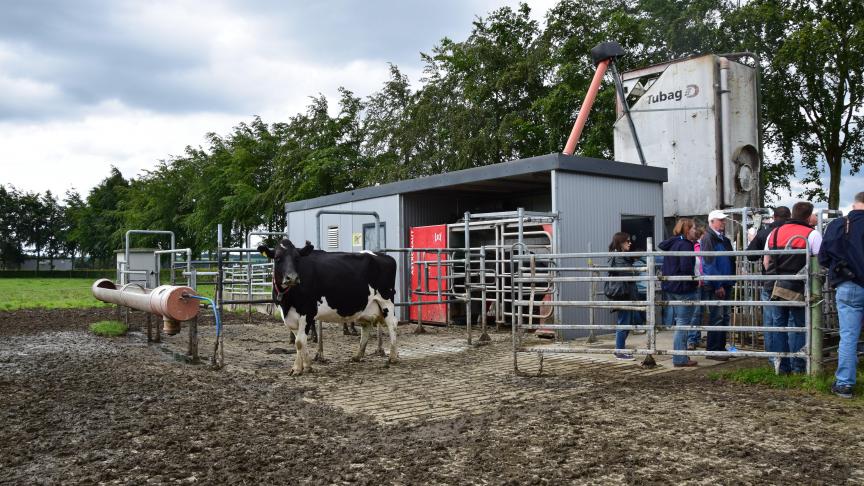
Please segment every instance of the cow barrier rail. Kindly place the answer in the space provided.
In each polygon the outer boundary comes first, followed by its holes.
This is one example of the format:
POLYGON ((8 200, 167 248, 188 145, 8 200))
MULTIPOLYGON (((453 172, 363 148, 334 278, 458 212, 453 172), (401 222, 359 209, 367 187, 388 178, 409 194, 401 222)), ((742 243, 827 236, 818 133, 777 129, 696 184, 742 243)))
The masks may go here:
MULTIPOLYGON (((808 257, 802 273, 791 275, 732 275, 719 277, 707 276, 657 276, 655 265, 657 257, 678 256, 708 257, 725 256, 739 257, 773 255, 809 255, 809 244, 803 249, 763 250, 759 251, 667 252, 655 251, 627 252, 627 257, 644 258, 646 265, 630 269, 633 273, 644 271, 644 275, 624 276, 604 276, 596 274, 606 271, 622 272, 628 269, 619 267, 576 267, 564 265, 568 261, 622 256, 621 252, 602 252, 547 254, 518 254, 518 243, 513 245, 511 264, 513 288, 511 295, 512 304, 516 310, 512 330, 513 370, 519 374, 518 357, 520 353, 535 353, 541 355, 541 369, 543 354, 568 353, 598 354, 623 353, 642 355, 704 356, 726 357, 739 356, 773 358, 801 358, 805 360, 808 374, 820 371, 821 363, 814 363, 813 355, 821 358, 822 340, 814 341, 811 313, 821 313, 822 302, 813 300, 811 293, 814 277, 812 259, 808 257), (801 350, 787 353, 743 350, 706 351, 663 349, 657 347, 657 331, 668 329, 657 324, 656 309, 664 306, 785 307, 806 309, 804 327, 728 326, 670 326, 668 330, 684 331, 781 333, 800 332, 805 333, 805 344, 801 350), (527 323, 524 310, 536 303, 522 298, 525 286, 557 284, 565 285, 604 282, 608 281, 645 282, 648 289, 645 300, 611 301, 580 300, 546 300, 543 305, 558 307, 596 308, 641 311, 646 313, 646 323, 642 325, 550 323, 536 324, 529 318, 527 323), (804 301, 720 300, 664 300, 656 298, 656 288, 662 281, 713 281, 717 280, 736 281, 793 280, 805 282, 804 301), (529 346, 522 345, 524 332, 541 328, 557 330, 645 330, 647 338, 645 347, 614 349, 600 349, 591 347, 529 346), (538 262, 550 264, 545 276, 537 276, 536 270, 538 262), (572 272, 594 272, 589 276, 579 277, 565 276, 572 272)), ((653 243, 649 239, 648 248, 653 248, 653 243)))

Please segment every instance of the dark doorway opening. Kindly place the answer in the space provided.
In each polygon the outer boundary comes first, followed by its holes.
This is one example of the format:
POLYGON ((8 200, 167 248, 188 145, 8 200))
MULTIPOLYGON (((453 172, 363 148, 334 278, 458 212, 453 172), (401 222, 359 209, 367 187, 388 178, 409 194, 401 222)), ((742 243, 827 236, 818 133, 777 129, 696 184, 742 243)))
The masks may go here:
POLYGON ((631 251, 645 251, 647 248, 647 238, 653 238, 655 246, 657 243, 654 233, 654 216, 629 215, 621 215, 621 231, 625 232, 631 235, 632 243, 631 251))

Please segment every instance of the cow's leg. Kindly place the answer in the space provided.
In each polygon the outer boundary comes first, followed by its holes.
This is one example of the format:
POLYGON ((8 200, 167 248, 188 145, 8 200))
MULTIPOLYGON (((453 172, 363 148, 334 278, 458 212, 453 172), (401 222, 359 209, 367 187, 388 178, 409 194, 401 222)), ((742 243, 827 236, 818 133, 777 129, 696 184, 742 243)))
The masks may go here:
POLYGON ((384 319, 389 331, 390 339, 390 344, 389 363, 394 364, 399 360, 397 348, 397 331, 398 321, 393 312, 393 307, 392 306, 384 319))
POLYGON ((343 335, 347 335, 346 336, 350 335, 357 336, 358 332, 355 325, 354 321, 350 322, 350 331, 349 328, 349 323, 344 321, 343 326, 343 335))
POLYGON ((294 366, 291 371, 291 375, 301 375, 310 366, 310 359, 308 355, 308 342, 306 334, 302 328, 298 326, 298 330, 296 333, 297 338, 295 343, 297 354, 295 358, 294 366))
POLYGON ((383 349, 383 339, 381 326, 383 322, 380 318, 376 323, 375 327, 377 332, 377 348, 375 354, 377 356, 386 356, 386 355, 383 349))
POLYGON ((306 326, 306 334, 311 336, 311 343, 318 343, 318 334, 314 319, 308 319, 306 326), (309 333, 311 329, 311 334, 309 333))
POLYGON ((361 323, 360 342, 357 354, 352 357, 352 361, 357 362, 361 361, 365 354, 365 350, 369 339, 371 324, 363 322, 365 323, 361 323))
POLYGON ((306 356, 306 335, 300 323, 306 321, 295 314, 293 310, 289 315, 285 317, 284 322, 288 327, 291 335, 295 338, 294 342, 296 350, 296 353, 293 365, 289 375, 298 375, 302 374, 305 364, 307 360, 306 356))

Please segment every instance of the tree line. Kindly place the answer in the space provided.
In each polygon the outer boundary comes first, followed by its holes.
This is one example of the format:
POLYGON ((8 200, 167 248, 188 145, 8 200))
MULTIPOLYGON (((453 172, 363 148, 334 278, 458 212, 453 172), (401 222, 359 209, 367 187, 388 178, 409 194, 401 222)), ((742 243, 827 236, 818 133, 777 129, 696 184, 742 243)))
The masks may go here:
MULTIPOLYGON (((304 112, 270 124, 257 117, 237 125, 227 134, 208 133, 204 145, 187 147, 183 154, 157 163, 154 168, 127 180, 116 168, 84 198, 72 192, 59 202, 54 195, 22 193, 7 186, 1 194, 15 209, 2 208, 0 261, 7 267, 28 247, 41 256, 82 255, 107 262, 121 245, 124 231, 130 228, 170 229, 177 234, 179 247, 190 247, 196 252, 215 247, 217 223, 223 224, 227 244, 240 244, 247 232, 260 227, 274 232, 285 225, 284 203, 367 186, 561 151, 595 69, 587 53, 599 42, 616 39, 629 53, 618 62, 621 71, 696 54, 750 51, 759 54, 762 126, 766 157, 761 181, 768 196, 788 187, 797 167, 805 173, 806 197, 838 207, 840 178, 845 166, 856 174, 864 160, 864 4, 858 0, 755 0, 744 3, 724 0, 560 0, 539 23, 531 18, 529 6, 503 7, 474 20, 470 35, 459 42, 446 37, 421 56, 425 68, 416 88, 396 65, 390 65, 389 78, 379 90, 364 98, 342 88, 336 101, 314 94, 304 112), (828 184, 823 184, 821 175, 828 172, 828 184)), ((608 78, 599 94, 578 149, 582 156, 613 158, 612 124, 615 120, 615 93, 608 78)))

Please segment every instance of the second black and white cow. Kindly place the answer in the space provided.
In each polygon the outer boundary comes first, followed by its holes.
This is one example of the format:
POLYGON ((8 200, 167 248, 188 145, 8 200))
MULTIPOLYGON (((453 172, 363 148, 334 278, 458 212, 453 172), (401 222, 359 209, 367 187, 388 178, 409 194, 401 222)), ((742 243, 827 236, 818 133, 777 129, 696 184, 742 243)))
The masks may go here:
POLYGON ((361 324, 361 336, 359 349, 352 359, 357 362, 364 356, 372 325, 387 324, 390 336, 389 362, 394 363, 398 360, 396 327, 398 323, 393 300, 395 295, 396 261, 388 255, 369 252, 355 253, 327 252, 315 250, 308 241, 304 248, 298 249, 286 237, 273 250, 263 245, 257 249, 274 261, 273 283, 274 297, 279 308, 284 322, 295 336, 296 355, 291 374, 300 374, 311 369, 311 359, 308 354, 305 327, 317 320, 328 322, 356 322, 361 324))

